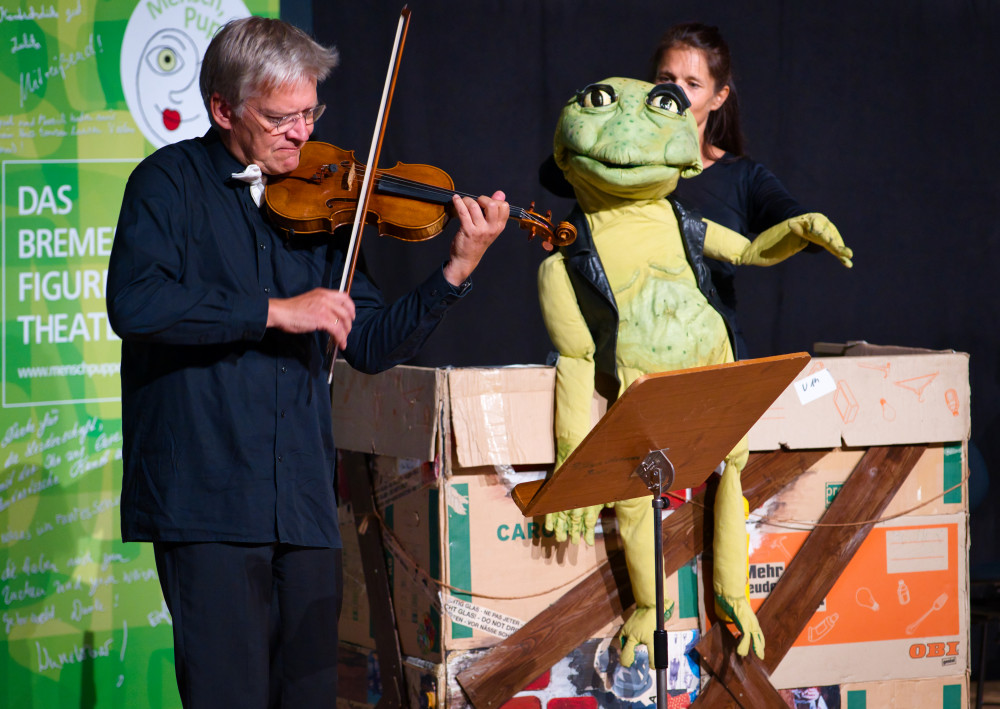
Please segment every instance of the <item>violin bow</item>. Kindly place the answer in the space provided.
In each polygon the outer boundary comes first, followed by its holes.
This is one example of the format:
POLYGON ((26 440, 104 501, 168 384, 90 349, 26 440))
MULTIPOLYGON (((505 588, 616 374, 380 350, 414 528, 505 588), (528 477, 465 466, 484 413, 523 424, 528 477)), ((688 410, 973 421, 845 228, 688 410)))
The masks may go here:
MULTIPOLYGON (((388 112, 391 104, 410 17, 408 6, 404 6, 401 11, 375 126, 373 139, 366 164, 370 169, 365 169, 363 180, 359 190, 358 202, 346 255, 345 264, 339 291, 349 294, 360 250, 361 233, 374 183, 373 178, 376 172, 387 121, 388 112)), ((332 384, 337 351, 332 335, 328 341, 327 349, 330 359, 328 375, 328 384, 332 384)))

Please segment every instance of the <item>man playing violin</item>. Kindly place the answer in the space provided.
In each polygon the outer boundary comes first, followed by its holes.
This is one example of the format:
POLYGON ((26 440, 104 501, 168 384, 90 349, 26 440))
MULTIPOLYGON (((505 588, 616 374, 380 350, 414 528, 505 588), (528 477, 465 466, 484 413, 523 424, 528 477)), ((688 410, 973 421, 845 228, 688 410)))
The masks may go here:
POLYGON ((324 107, 318 103, 316 87, 336 64, 337 54, 282 21, 253 17, 227 23, 211 42, 201 67, 201 91, 213 125, 205 136, 161 148, 135 168, 126 188, 109 267, 107 301, 110 322, 122 340, 124 474, 121 507, 123 540, 152 542, 162 590, 172 617, 177 680, 184 707, 332 707, 336 699, 338 623, 341 600, 341 554, 334 486, 334 451, 324 348, 331 337, 351 365, 365 372, 383 371, 413 356, 455 302, 470 288, 469 276, 507 222, 509 210, 502 192, 476 199, 453 197, 453 206, 460 223, 445 264, 400 301, 387 305, 377 288, 359 271, 348 296, 329 287, 344 269, 344 240, 285 241, 258 210, 259 182, 293 169, 324 107))

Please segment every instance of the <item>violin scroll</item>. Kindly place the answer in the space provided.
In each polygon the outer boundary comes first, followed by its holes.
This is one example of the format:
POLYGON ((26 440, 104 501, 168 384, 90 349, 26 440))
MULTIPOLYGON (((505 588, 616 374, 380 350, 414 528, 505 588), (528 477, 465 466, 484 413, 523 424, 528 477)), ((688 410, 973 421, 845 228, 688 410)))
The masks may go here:
POLYGON ((531 201, 529 209, 522 209, 515 215, 516 208, 512 208, 511 218, 517 220, 522 228, 529 231, 529 242, 537 236, 541 238, 546 249, 569 245, 574 241, 577 235, 577 229, 568 222, 564 221, 554 226, 551 220, 551 210, 548 210, 544 216, 535 211, 535 202, 531 201))

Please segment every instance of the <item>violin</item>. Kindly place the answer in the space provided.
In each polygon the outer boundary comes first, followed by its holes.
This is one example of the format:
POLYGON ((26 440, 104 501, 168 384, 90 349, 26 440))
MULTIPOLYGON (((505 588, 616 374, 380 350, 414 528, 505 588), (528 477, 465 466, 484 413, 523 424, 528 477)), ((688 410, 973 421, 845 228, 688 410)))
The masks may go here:
MULTIPOLYGON (((330 232, 354 220, 366 166, 355 159, 354 152, 320 141, 309 141, 302 146, 298 168, 288 173, 268 179, 262 205, 270 221, 288 234, 330 232)), ((454 182, 446 172, 433 165, 397 163, 394 167, 375 171, 364 223, 377 226, 381 235, 413 242, 427 240, 441 233, 450 216, 451 198, 454 193, 476 199, 476 195, 454 191, 454 182)), ((529 232, 529 241, 537 236, 556 247, 571 244, 576 236, 576 229, 566 221, 553 226, 550 211, 543 215, 537 212, 533 201, 528 209, 510 205, 510 218, 529 232)))
MULTIPOLYGON (((367 164, 374 167, 371 171, 355 160, 353 153, 322 142, 307 141, 303 146, 298 167, 290 173, 268 180, 262 205, 272 223, 289 232, 331 232, 352 220, 353 226, 345 257, 346 261, 339 290, 349 294, 358 259, 362 223, 377 224, 381 233, 408 240, 425 240, 441 232, 449 216, 445 206, 451 204, 454 183, 447 174, 432 166, 399 164, 381 172, 377 168, 388 115, 409 23, 410 11, 405 5, 400 14, 367 164)), ((547 243, 557 246, 571 243, 576 237, 576 228, 565 222, 553 228, 550 213, 543 217, 535 211, 533 202, 529 210, 511 206, 510 218, 518 220, 529 232, 529 240, 540 234, 547 243)), ((336 351, 332 335, 326 344, 329 358, 328 381, 332 386, 336 351)))

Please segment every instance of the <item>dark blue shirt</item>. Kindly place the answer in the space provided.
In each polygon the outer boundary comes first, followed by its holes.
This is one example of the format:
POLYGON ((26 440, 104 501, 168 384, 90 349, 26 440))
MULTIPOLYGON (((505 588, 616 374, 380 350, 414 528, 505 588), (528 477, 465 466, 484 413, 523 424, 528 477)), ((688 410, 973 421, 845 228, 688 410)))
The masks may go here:
MULTIPOLYGON (((694 178, 679 180, 673 195, 684 204, 700 212, 703 217, 750 238, 789 218, 806 212, 788 192, 776 176, 761 164, 751 159, 726 154, 694 178)), ((713 283, 724 305, 732 311, 736 309, 736 298, 734 282, 736 267, 729 263, 706 258, 706 262, 712 272, 713 283)))
MULTIPOLYGON (((110 261, 107 294, 109 320, 122 341, 122 396, 124 475, 121 508, 124 541, 220 541, 266 543, 275 541, 325 547, 340 547, 334 486, 335 457, 325 359, 326 334, 294 335, 266 328, 268 298, 296 296, 316 287, 340 284, 347 238, 340 236, 287 241, 264 221, 245 184, 230 178, 244 169, 211 131, 205 137, 164 147, 143 161, 128 180, 110 261)), ((343 357, 354 367, 372 374, 411 358, 468 285, 456 290, 439 271, 391 307, 360 270, 355 274, 351 292, 358 313, 343 357)))

